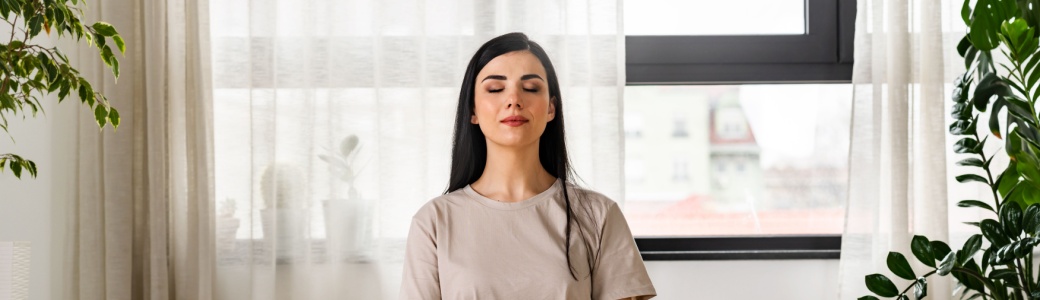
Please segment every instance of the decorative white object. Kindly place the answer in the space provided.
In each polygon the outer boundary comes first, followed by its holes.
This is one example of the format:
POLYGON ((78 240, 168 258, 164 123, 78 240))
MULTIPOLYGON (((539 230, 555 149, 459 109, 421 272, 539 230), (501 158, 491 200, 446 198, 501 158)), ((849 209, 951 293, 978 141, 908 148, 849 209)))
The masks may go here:
POLYGON ((23 300, 28 299, 28 293, 30 257, 30 242, 26 241, 0 241, 0 300, 23 300))

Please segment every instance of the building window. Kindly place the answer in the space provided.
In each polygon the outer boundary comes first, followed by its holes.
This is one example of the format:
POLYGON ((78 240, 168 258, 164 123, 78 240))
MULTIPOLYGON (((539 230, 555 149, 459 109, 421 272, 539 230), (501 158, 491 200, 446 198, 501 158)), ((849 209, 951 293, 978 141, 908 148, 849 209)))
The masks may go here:
POLYGON ((686 119, 682 116, 675 116, 673 124, 672 137, 677 138, 684 138, 688 136, 687 128, 686 123, 686 119))
MULTIPOLYGON (((680 150, 688 160, 689 182, 667 186, 626 185, 625 211, 644 259, 702 259, 766 257, 748 253, 764 253, 770 258, 837 258, 844 215, 841 207, 846 191, 849 112, 851 108, 851 83, 855 10, 855 0, 784 0, 706 1, 650 0, 625 2, 626 66, 625 115, 674 111, 684 114, 685 139, 668 141, 649 138, 626 141, 625 160, 638 159, 650 162, 680 150), (747 18, 737 24, 725 19, 728 11, 739 11, 747 18)), ((660 133, 676 135, 679 123, 649 119, 641 129, 648 137, 660 133)), ((670 171, 655 170, 648 162, 647 175, 670 171)))
POLYGON ((623 122, 624 124, 624 129, 626 138, 638 138, 642 137, 643 119, 641 114, 633 114, 625 114, 623 122))
POLYGON ((672 178, 673 182, 689 182, 688 162, 683 158, 676 158, 673 162, 672 178))
POLYGON ((642 183, 645 178, 645 167, 643 161, 640 159, 632 159, 630 160, 626 160, 625 165, 625 177, 626 183, 635 184, 642 183))

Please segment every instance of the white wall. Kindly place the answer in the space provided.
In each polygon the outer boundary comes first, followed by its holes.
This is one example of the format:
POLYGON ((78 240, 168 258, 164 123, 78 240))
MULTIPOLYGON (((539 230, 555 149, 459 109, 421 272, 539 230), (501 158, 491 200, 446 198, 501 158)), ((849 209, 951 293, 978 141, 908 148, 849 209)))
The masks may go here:
POLYGON ((754 261, 647 261, 646 265, 659 296, 654 300, 694 299, 838 299, 838 260, 758 260, 754 261))
POLYGON ((76 100, 64 102, 59 106, 54 99, 41 99, 46 115, 41 114, 34 118, 9 118, 9 129, 14 140, 0 131, 0 153, 14 153, 35 161, 40 175, 34 180, 23 171, 21 180, 16 179, 8 168, 0 176, 0 241, 31 241, 30 282, 29 293, 30 299, 64 299, 57 291, 62 284, 63 246, 60 242, 66 231, 66 203, 71 195, 69 187, 74 170, 74 155, 72 151, 75 141, 73 124, 76 120, 76 113, 88 113, 76 100))
MULTIPOLYGON (((65 247, 63 243, 68 219, 66 205, 73 196, 69 189, 75 170, 75 153, 71 151, 75 142, 74 123, 79 115, 86 113, 81 105, 73 101, 56 105, 55 101, 43 101, 48 115, 26 120, 12 119, 10 128, 17 142, 13 145, 8 137, 0 135, 0 153, 15 152, 37 161, 40 174, 38 178, 17 180, 8 173, 0 174, 0 241, 25 240, 32 242, 32 255, 30 283, 30 299, 64 299, 60 292, 63 283, 65 247)), ((647 267, 660 296, 654 299, 837 299, 838 260, 782 260, 778 261, 648 261, 647 267)))

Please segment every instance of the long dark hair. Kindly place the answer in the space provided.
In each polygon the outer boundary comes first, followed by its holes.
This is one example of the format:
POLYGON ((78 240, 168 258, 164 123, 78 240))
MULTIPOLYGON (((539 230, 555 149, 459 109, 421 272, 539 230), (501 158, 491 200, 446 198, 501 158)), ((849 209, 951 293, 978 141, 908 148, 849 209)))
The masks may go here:
MULTIPOLYGON (((509 33, 489 40, 479 48, 468 64, 461 87, 455 123, 450 180, 448 188, 444 193, 450 193, 476 181, 483 173, 487 159, 487 146, 485 137, 478 125, 470 123, 470 118, 474 113, 474 92, 478 73, 494 58, 507 53, 518 51, 528 51, 538 58, 546 71, 550 100, 555 107, 555 118, 547 124, 539 142, 539 159, 544 169, 563 183, 561 189, 565 203, 566 223, 564 230, 565 240, 565 252, 571 277, 578 281, 570 256, 571 232, 572 219, 576 224, 586 250, 590 276, 594 267, 590 243, 583 227, 573 213, 571 197, 568 192, 568 185, 576 175, 570 165, 565 142, 564 118, 561 92, 558 79, 554 68, 543 48, 522 33, 509 33)), ((585 193, 575 193, 577 203, 581 203, 580 198, 585 193)), ((581 205, 588 217, 589 213, 587 205, 581 205)))

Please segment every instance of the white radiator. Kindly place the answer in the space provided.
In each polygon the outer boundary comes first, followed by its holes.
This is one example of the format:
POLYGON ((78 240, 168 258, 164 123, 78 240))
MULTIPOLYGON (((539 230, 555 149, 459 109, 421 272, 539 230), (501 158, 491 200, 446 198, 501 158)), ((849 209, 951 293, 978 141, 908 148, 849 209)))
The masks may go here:
POLYGON ((28 288, 30 271, 30 243, 26 241, 0 241, 0 300, 24 300, 28 299, 28 288))

